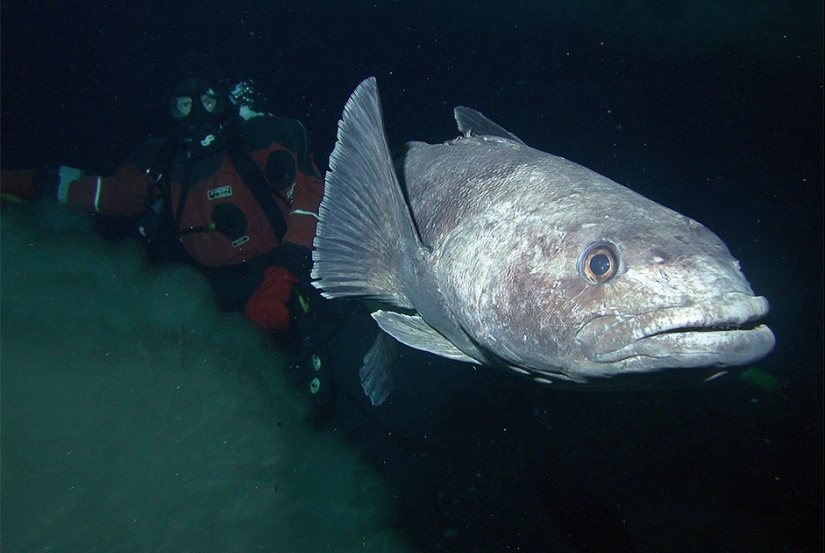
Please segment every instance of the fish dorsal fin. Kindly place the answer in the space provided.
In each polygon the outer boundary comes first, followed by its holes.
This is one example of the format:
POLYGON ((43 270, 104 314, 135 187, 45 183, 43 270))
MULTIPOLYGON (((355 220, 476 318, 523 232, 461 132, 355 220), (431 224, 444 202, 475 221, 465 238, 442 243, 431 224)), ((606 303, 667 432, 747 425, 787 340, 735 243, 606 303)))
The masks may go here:
POLYGON ((495 136, 512 140, 522 145, 526 145, 523 141, 476 110, 463 106, 457 106, 454 110, 454 114, 458 127, 459 131, 467 137, 472 136, 495 136))

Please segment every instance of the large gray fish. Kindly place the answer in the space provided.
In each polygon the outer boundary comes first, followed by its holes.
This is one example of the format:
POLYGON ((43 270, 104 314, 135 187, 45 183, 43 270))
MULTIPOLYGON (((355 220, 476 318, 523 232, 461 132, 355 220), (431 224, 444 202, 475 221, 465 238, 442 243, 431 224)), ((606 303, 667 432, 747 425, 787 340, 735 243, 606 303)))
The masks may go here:
MULTIPOLYGON (((470 108, 456 107, 455 116, 463 136, 442 144, 411 143, 396 170, 388 148, 375 78, 362 81, 345 106, 331 160, 315 243, 313 278, 326 297, 356 296, 376 300, 385 306, 372 314, 382 330, 404 344, 451 359, 506 368, 531 375, 538 381, 646 387, 639 374, 680 375, 693 383, 713 378, 727 367, 748 364, 770 353, 776 338, 768 327, 757 322, 769 312, 767 299, 755 295, 725 244, 704 226, 571 161, 530 148, 513 135, 470 108)), ((374 403, 381 403, 389 389, 387 378, 370 377, 364 369, 364 387, 374 403)))

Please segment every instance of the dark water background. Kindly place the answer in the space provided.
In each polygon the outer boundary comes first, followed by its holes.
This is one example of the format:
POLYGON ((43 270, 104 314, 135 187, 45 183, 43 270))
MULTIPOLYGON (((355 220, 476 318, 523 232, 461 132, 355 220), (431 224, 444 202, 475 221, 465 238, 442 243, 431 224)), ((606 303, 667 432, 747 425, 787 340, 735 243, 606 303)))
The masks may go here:
MULTIPOLYGON (((391 491, 398 529, 425 551, 820 551, 822 547, 823 309, 823 8, 821 2, 668 2, 604 0, 577 2, 422 2, 208 2, 2 3, 1 167, 11 169, 67 164, 108 175, 143 138, 166 134, 165 91, 171 60, 194 48, 212 54, 232 78, 256 77, 279 114, 300 118, 315 134, 320 165, 332 148, 341 107, 358 82, 370 75, 378 77, 390 143, 412 140, 443 141, 456 135, 451 109, 458 103, 476 108, 536 148, 576 161, 709 226, 728 244, 757 292, 770 299, 777 349, 757 367, 777 377, 782 389, 771 393, 734 380, 696 390, 638 393, 578 393, 536 389, 515 378, 459 369, 447 377, 423 370, 432 387, 447 390, 408 414, 424 421, 390 437, 340 416, 328 425, 339 429, 391 491)), ((6 524, 36 500, 24 494, 10 495, 3 483, 3 550, 23 550, 20 531, 6 524)), ((3 477, 9 458, 7 396, 3 396, 3 477)), ((282 544, 273 532, 270 550, 291 550, 282 544)), ((172 543, 167 550, 185 550, 189 545, 172 543)))

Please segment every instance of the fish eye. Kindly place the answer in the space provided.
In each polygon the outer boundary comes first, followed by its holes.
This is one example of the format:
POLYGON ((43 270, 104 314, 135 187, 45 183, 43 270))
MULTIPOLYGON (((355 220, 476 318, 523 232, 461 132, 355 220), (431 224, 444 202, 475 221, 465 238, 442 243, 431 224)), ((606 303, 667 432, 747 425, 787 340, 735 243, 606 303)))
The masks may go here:
POLYGON ((619 264, 619 259, 615 247, 611 244, 604 242, 598 242, 588 246, 583 252, 580 258, 578 267, 580 276, 589 282, 595 284, 601 284, 608 281, 618 272, 619 264))

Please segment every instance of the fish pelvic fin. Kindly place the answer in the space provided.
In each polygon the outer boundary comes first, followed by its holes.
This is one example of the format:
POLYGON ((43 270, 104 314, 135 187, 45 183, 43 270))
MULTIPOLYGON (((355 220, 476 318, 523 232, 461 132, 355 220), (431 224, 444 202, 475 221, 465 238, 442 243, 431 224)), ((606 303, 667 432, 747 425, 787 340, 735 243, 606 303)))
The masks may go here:
POLYGON ((363 365, 359 372, 362 388, 371 401, 372 405, 377 406, 383 404, 393 389, 393 380, 392 373, 396 362, 398 342, 388 337, 383 331, 379 330, 378 334, 372 346, 363 359, 363 365))
POLYGON ((460 350, 455 345, 433 328, 418 315, 410 315, 389 311, 380 310, 371 314, 381 329, 403 344, 416 349, 429 352, 449 359, 476 364, 480 363, 460 350))
POLYGON ((338 126, 337 141, 330 158, 330 170, 326 173, 324 197, 320 206, 314 253, 313 283, 328 298, 355 296, 384 301, 403 308, 412 308, 401 281, 401 265, 421 247, 410 212, 394 169, 385 133, 380 99, 375 78, 371 77, 361 83, 349 98, 338 126))

